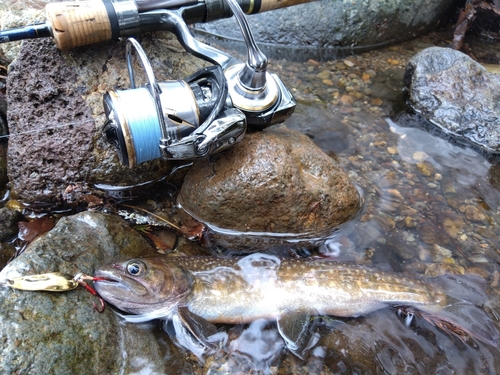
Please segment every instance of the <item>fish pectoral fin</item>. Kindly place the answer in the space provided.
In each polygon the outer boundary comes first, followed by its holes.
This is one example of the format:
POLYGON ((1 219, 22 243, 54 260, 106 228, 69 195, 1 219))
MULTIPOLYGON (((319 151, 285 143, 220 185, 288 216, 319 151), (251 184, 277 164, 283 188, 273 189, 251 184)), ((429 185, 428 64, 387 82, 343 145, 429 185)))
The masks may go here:
POLYGON ((188 331, 192 336, 205 346, 210 349, 216 349, 218 346, 220 340, 214 340, 214 338, 218 337, 218 333, 217 329, 214 324, 210 323, 205 319, 193 313, 186 307, 179 307, 177 312, 180 319, 183 325, 188 331))
POLYGON ((314 323, 314 316, 306 313, 287 313, 281 315, 277 320, 277 326, 278 330, 285 342, 286 347, 299 358, 303 359, 306 351, 316 344, 319 335, 314 333, 315 324, 314 323))

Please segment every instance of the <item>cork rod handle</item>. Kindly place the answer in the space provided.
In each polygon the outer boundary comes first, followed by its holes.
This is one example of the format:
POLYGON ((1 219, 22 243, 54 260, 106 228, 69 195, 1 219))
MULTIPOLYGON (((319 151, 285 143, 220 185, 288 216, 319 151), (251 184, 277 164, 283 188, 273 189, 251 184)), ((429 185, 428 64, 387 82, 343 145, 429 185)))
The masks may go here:
POLYGON ((112 33, 111 26, 107 11, 103 2, 94 0, 88 1, 50 3, 46 5, 46 13, 48 22, 51 26, 53 37, 58 48, 62 50, 68 50, 76 47, 112 39, 112 33))
MULTIPOLYGON (((288 7, 300 4, 316 1, 317 0, 261 0, 261 3, 259 13, 277 9, 288 7)), ((250 1, 251 6, 254 0, 250 0, 250 1)))

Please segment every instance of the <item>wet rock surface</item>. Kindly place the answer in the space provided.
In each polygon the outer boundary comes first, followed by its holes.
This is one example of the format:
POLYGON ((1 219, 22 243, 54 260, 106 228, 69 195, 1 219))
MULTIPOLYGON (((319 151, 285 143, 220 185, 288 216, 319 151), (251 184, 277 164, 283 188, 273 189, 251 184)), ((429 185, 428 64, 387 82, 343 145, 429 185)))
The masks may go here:
MULTIPOLYGON (((249 16, 248 21, 257 42, 264 52, 273 58, 284 58, 294 61, 304 61, 310 58, 325 60, 335 58, 339 55, 351 53, 355 51, 366 51, 382 45, 413 38, 435 27, 437 21, 452 2, 451 0, 443 0, 424 3, 406 0, 390 1, 350 2, 329 0, 308 3, 249 16)), ((218 42, 243 49, 242 35, 234 19, 225 19, 205 24, 197 24, 195 29, 217 36, 218 42)))
POLYGON ((179 201, 186 210, 199 220, 221 228, 244 232, 303 233, 313 232, 318 233, 335 227, 353 217, 360 208, 360 198, 356 189, 340 166, 330 157, 324 153, 306 136, 283 126, 270 128, 263 132, 247 134, 243 141, 224 154, 214 156, 209 159, 197 161, 187 174, 179 196, 179 201))
POLYGON ((8 120, 11 134, 8 152, 9 174, 13 189, 24 201, 51 201, 56 197, 60 199, 60 195, 68 184, 86 181, 91 169, 92 160, 88 157, 93 147, 91 141, 95 127, 90 111, 80 94, 72 89, 77 77, 76 71, 65 64, 60 53, 49 40, 26 42, 23 49, 16 62, 11 65, 8 77, 8 120), (40 133, 35 130, 48 129, 40 133), (69 123, 73 125, 58 127, 69 123))
POLYGON ((405 82, 409 91, 409 103, 414 110, 446 134, 450 134, 462 142, 466 142, 491 154, 500 154, 500 75, 490 73, 483 67, 465 54, 449 48, 431 47, 420 52, 410 59, 407 65, 405 75, 405 82))
POLYGON ((0 333, 2 344, 0 359, 0 373, 74 374, 96 374, 135 373, 146 368, 154 372, 165 373, 164 357, 177 353, 176 348, 163 345, 155 340, 151 329, 135 325, 122 326, 110 308, 100 315, 92 309, 92 296, 82 288, 61 293, 15 291, 3 284, 5 279, 17 276, 57 271, 73 275, 80 271, 90 275, 98 265, 123 257, 127 258, 154 253, 145 239, 123 221, 111 215, 85 212, 73 216, 62 218, 53 230, 31 243, 27 249, 0 272, 0 333))

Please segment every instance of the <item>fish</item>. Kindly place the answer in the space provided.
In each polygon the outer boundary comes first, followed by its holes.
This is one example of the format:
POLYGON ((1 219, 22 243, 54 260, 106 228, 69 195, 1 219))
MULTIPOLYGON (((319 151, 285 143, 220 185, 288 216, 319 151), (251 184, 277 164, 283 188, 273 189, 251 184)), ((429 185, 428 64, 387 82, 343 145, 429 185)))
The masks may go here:
MULTIPOLYGON (((126 320, 137 323, 158 319, 173 319, 189 327, 188 331, 201 341, 206 340, 208 335, 201 333, 199 327, 206 327, 218 323, 239 324, 252 322, 261 319, 275 321, 287 347, 300 357, 311 342, 308 326, 312 316, 357 317, 369 314, 382 308, 393 307, 422 316, 432 323, 449 332, 454 333, 464 340, 467 335, 489 344, 496 345, 499 338, 499 332, 482 306, 486 298, 482 282, 476 278, 459 275, 449 275, 438 279, 410 276, 355 264, 316 259, 281 258, 274 255, 256 253, 243 257, 221 258, 206 256, 169 256, 137 258, 101 266, 95 272, 95 289, 104 300, 126 314, 120 314, 126 320)), ((209 333, 217 333, 215 327, 209 333)))

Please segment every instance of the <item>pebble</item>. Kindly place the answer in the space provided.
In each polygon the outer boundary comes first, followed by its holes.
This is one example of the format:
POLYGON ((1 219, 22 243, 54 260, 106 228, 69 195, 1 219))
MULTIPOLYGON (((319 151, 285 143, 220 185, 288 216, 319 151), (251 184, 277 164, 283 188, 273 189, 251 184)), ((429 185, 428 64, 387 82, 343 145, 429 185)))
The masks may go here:
POLYGON ((316 75, 316 77, 323 80, 328 79, 329 79, 331 75, 330 71, 326 70, 324 70, 322 71, 316 75))
POLYGON ((437 244, 434 244, 431 251, 433 260, 438 262, 443 260, 447 258, 451 258, 453 254, 452 251, 444 247, 437 244))
POLYGON ((467 219, 474 222, 478 222, 487 224, 488 223, 488 219, 486 215, 479 210, 476 206, 470 206, 470 205, 465 208, 464 212, 467 219))
POLYGON ((343 59, 343 63, 348 67, 353 67, 354 65, 354 63, 350 60, 345 59, 344 61, 343 59))
POLYGON ((418 251, 418 255, 419 259, 425 262, 428 262, 432 260, 432 255, 430 249, 423 247, 419 247, 418 251))
POLYGON ((319 62, 312 59, 309 59, 307 62, 307 64, 315 66, 320 66, 321 64, 319 62))
POLYGON ((417 226, 417 220, 415 218, 408 216, 406 216, 404 220, 405 226, 408 228, 413 228, 417 226))
POLYGON ((350 95, 342 95, 339 100, 339 103, 344 106, 349 106, 353 104, 354 100, 350 95))
POLYGON ((450 218, 445 218, 443 222, 443 226, 446 233, 452 238, 457 238, 457 237, 463 226, 463 222, 459 220, 453 220, 450 218))
POLYGON ((418 162, 422 162, 428 158, 428 156, 425 152, 421 151, 417 151, 412 154, 412 159, 418 162))
POLYGON ((426 177, 429 177, 433 175, 434 173, 434 168, 430 163, 424 162, 419 162, 421 163, 417 163, 417 168, 422 175, 426 177))

